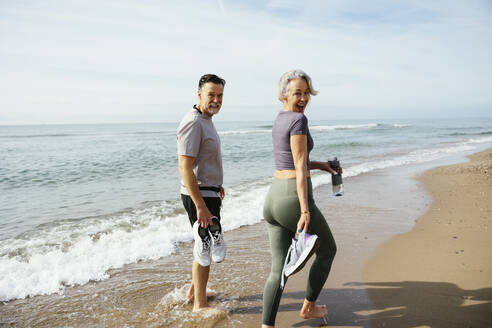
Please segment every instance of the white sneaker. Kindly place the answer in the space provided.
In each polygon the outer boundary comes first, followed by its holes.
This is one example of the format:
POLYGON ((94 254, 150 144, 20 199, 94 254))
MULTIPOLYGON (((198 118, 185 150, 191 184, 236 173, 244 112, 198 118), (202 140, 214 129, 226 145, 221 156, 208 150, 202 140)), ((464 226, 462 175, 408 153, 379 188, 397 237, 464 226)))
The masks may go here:
POLYGON ((285 260, 284 267, 284 272, 286 277, 294 274, 302 269, 308 260, 319 247, 318 242, 318 236, 313 234, 309 234, 304 232, 300 232, 297 239, 293 239, 285 260))
POLYGON ((209 225, 208 229, 212 240, 212 247, 211 252, 213 262, 219 263, 223 261, 226 255, 226 245, 224 240, 223 235, 222 229, 219 220, 215 217, 212 218, 213 225, 209 225))
POLYGON ((201 266, 205 267, 210 266, 211 262, 210 252, 212 240, 210 235, 207 229, 202 228, 198 223, 198 221, 196 221, 193 226, 193 230, 195 241, 193 253, 195 259, 201 266))

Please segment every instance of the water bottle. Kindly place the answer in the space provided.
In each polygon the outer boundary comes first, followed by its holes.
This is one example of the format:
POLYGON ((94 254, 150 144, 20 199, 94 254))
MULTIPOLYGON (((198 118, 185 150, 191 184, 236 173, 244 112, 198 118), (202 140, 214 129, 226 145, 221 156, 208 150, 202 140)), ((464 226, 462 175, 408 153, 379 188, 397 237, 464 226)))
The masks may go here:
POLYGON ((340 173, 340 164, 337 158, 338 157, 334 157, 333 160, 329 161, 328 162, 331 168, 335 171, 331 178, 332 178, 332 187, 333 195, 336 196, 342 196, 344 193, 343 183, 342 176, 340 173))

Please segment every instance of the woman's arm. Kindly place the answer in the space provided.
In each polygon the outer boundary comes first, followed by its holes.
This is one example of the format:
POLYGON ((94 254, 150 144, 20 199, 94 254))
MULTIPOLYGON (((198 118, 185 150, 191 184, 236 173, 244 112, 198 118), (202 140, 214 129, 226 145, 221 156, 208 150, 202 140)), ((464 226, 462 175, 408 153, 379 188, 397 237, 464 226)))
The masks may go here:
POLYGON ((332 170, 328 162, 311 161, 310 166, 311 169, 317 169, 327 171, 332 174, 334 173, 334 172, 333 168, 332 170))
POLYGON ((290 138, 290 142, 296 175, 296 184, 301 213, 297 226, 297 231, 303 230, 307 232, 310 220, 310 214, 308 204, 307 170, 307 136, 302 134, 298 135, 292 135, 290 138))
MULTIPOLYGON (((311 161, 310 169, 317 169, 326 171, 332 174, 336 173, 335 172, 330 166, 331 165, 327 162, 325 162, 311 161)), ((342 174, 343 172, 343 170, 340 166, 338 174, 342 174)))

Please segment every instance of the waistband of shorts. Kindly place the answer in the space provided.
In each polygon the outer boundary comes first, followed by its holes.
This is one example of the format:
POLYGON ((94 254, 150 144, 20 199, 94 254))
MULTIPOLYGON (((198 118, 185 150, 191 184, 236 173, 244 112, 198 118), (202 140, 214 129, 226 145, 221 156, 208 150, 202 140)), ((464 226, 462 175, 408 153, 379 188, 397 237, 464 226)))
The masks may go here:
POLYGON ((212 186, 199 186, 199 189, 202 190, 210 190, 215 192, 219 192, 221 191, 220 187, 212 186))

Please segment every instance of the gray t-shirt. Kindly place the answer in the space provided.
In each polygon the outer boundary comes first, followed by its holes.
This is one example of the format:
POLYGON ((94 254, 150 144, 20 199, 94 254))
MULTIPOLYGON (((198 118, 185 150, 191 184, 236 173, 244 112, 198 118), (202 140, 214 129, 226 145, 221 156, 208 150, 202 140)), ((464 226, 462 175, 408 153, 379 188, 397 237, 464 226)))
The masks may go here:
MULTIPOLYGON (((177 145, 178 155, 190 156, 196 158, 193 167, 193 171, 197 179, 199 186, 210 186, 217 187, 222 185, 223 181, 223 172, 221 152, 220 139, 215 127, 210 117, 201 113, 195 108, 187 113, 180 123, 177 134, 177 145)), ((200 190, 203 197, 220 197, 219 193, 209 190, 200 190)), ((189 196, 189 194, 182 180, 181 183, 181 193, 189 196)))
POLYGON ((307 117, 302 113, 290 111, 281 111, 277 116, 272 129, 273 144, 275 161, 275 166, 277 170, 295 170, 295 169, 290 142, 290 137, 293 135, 307 135, 307 147, 308 152, 307 157, 307 168, 309 171, 310 167, 309 152, 313 149, 314 143, 309 131, 307 117))

